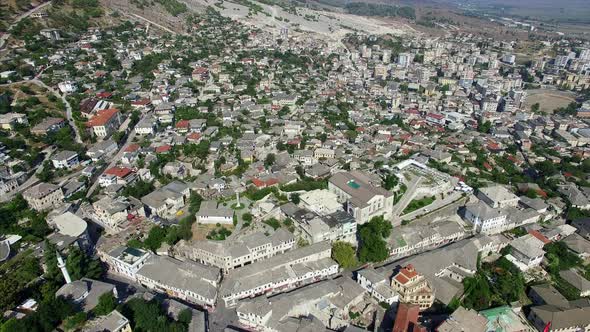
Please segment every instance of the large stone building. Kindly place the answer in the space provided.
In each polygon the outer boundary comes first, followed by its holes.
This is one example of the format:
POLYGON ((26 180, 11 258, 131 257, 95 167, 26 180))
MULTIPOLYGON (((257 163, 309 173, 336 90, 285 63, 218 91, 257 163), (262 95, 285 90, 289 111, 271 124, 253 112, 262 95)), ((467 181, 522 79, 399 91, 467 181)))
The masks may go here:
POLYGON ((58 205, 62 202, 64 197, 63 193, 59 187, 55 185, 48 183, 40 183, 26 190, 23 194, 23 198, 26 200, 30 207, 38 211, 41 211, 49 209, 58 205))
POLYGON ((188 258, 203 264, 216 266, 222 269, 226 274, 230 270, 272 257, 278 254, 282 254, 294 248, 295 242, 295 238, 291 233, 284 229, 279 229, 269 237, 260 232, 251 234, 235 239, 230 243, 226 242, 212 241, 181 241, 176 245, 175 250, 178 256, 188 258))
POLYGON ((221 278, 221 274, 218 268, 212 267, 189 261, 181 261, 165 256, 152 256, 136 273, 137 281, 146 287, 186 301, 200 305, 206 308, 214 308, 217 295, 217 286, 221 278))
POLYGON ((392 216, 394 197, 392 193, 374 184, 368 176, 360 172, 353 171, 351 172, 343 172, 335 174, 328 180, 328 190, 338 195, 339 201, 345 205, 345 209, 349 214, 353 215, 358 224, 362 224, 367 222, 372 218, 376 216, 383 216, 387 219, 391 220, 392 216))
POLYGON ((254 263, 232 271, 224 280, 221 290, 221 297, 228 306, 235 305, 238 300, 259 295, 280 293, 298 287, 324 279, 338 272, 338 264, 331 257, 331 244, 327 242, 321 242, 293 250, 283 254, 275 256, 267 260, 254 263))

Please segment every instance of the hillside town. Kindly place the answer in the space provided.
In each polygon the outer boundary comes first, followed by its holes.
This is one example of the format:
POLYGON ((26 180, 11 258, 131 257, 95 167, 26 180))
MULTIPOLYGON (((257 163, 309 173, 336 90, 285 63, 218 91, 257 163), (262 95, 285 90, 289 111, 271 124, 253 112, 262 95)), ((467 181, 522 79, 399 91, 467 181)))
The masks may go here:
POLYGON ((1 331, 394 331, 484 332, 491 331, 585 331, 590 324, 590 42, 564 36, 528 42, 535 55, 525 54, 521 41, 505 41, 459 32, 433 37, 416 33, 372 34, 354 31, 337 40, 287 24, 280 29, 263 29, 223 16, 212 7, 187 19, 188 31, 174 34, 142 20, 131 20, 111 12, 112 24, 78 29, 41 28, 44 12, 26 18, 11 31, 12 42, 4 47, 0 67, 0 247, 1 331))

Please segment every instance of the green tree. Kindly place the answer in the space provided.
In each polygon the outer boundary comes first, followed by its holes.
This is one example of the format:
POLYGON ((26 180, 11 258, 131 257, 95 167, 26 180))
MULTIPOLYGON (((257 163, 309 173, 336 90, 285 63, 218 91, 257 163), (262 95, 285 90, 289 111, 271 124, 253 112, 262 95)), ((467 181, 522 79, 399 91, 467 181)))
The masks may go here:
POLYGON ((66 260, 66 266, 70 275, 73 280, 78 280, 84 277, 94 279, 99 279, 104 272, 99 260, 93 259, 88 256, 77 247, 74 246, 70 248, 69 254, 66 260))
POLYGON ((66 318, 63 323, 64 329, 67 331, 71 331, 76 330, 79 328, 86 322, 87 318, 87 314, 84 312, 79 312, 75 314, 66 318))
POLYGON ((356 252, 355 248, 351 244, 347 242, 337 241, 332 244, 332 257, 341 267, 345 268, 351 268, 357 266, 356 252))
POLYGON ((383 179, 383 185, 384 189, 388 190, 392 190, 399 182, 399 178, 398 180, 397 176, 391 174, 387 174, 383 179))
POLYGON ((289 194, 291 195, 289 196, 292 203, 296 204, 296 205, 300 203, 300 197, 299 193, 291 193, 293 194, 289 194))
POLYGON ((99 302, 93 310, 96 315, 99 316, 105 315, 111 312, 115 309, 117 305, 117 301, 112 292, 102 294, 99 298, 99 302))
POLYGON ((179 313, 177 321, 182 323, 188 326, 192 320, 192 313, 191 309, 190 309, 186 308, 188 309, 184 309, 179 313))
POLYGON ((264 163, 265 167, 268 168, 272 166, 275 162, 276 158, 275 154, 271 153, 268 153, 266 157, 264 163))
POLYGON ((359 251, 359 258, 361 262, 379 262, 385 260, 389 255, 389 251, 385 238, 389 237, 392 229, 391 223, 383 218, 383 216, 376 217, 373 217, 369 222, 364 224, 359 227, 359 236, 360 240, 359 251))
POLYGON ((151 228, 147 238, 144 242, 144 246, 148 249, 154 251, 155 251, 160 248, 160 247, 162 243, 166 238, 166 234, 167 235, 166 231, 163 227, 157 226, 155 226, 151 228))

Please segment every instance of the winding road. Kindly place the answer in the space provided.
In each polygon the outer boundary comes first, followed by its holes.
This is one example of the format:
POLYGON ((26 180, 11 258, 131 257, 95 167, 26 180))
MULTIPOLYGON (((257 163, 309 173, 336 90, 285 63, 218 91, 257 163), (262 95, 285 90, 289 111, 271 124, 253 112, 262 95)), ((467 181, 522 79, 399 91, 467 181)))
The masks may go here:
MULTIPOLYGON (((8 31, 12 30, 21 20, 42 9, 50 5, 52 1, 49 1, 38 6, 24 13, 17 17, 13 23, 8 27, 7 31, 8 31)), ((6 42, 10 36, 10 32, 7 32, 7 33, 1 36, 0 37, 0 50, 4 47, 6 42)))

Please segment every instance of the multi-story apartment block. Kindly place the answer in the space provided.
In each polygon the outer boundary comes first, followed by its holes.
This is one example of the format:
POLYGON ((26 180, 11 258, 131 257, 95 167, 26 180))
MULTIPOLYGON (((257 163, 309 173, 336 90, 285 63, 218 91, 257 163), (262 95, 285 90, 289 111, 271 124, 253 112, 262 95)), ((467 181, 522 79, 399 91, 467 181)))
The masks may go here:
POLYGON ((434 291, 425 277, 417 272, 410 263, 409 265, 402 267, 398 273, 392 277, 391 287, 398 293, 400 302, 419 305, 421 310, 425 310, 432 306, 435 298, 434 291))
POLYGON ((95 136, 102 138, 109 136, 112 133, 117 130, 121 123, 120 114, 119 109, 106 109, 100 111, 92 118, 86 123, 87 127, 91 128, 95 136))
POLYGON ((59 169, 65 168, 69 169, 77 167, 80 163, 78 154, 76 152, 64 150, 58 153, 51 157, 51 160, 54 168, 59 169))
POLYGON ((284 229, 280 229, 271 235, 267 236, 260 232, 247 235, 243 237, 236 239, 230 243, 214 241, 200 241, 190 242, 182 241, 176 246, 175 251, 180 256, 188 258, 203 264, 216 266, 222 269, 226 273, 231 270, 284 253, 292 249, 295 244, 295 238, 291 233, 284 229))
POLYGON ((383 216, 387 219, 392 219, 392 214, 394 197, 392 193, 372 183, 368 176, 360 172, 354 171, 350 172, 344 172, 335 174, 328 180, 328 190, 338 195, 339 201, 345 205, 345 210, 354 217, 358 224, 363 224, 367 222, 372 218, 376 216, 383 216))
POLYGON ((139 270, 147 261, 152 255, 149 251, 142 250, 142 249, 120 246, 108 252, 98 250, 98 254, 102 262, 106 264, 109 270, 114 273, 118 274, 136 281, 136 275, 139 270))

